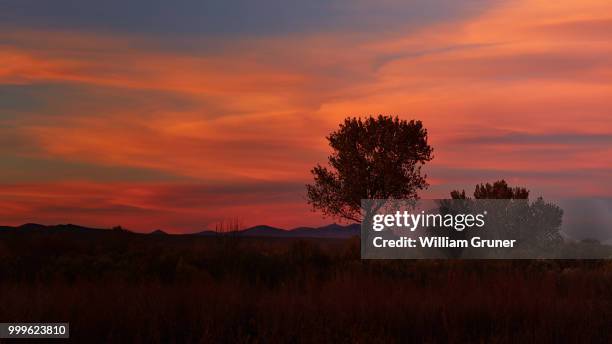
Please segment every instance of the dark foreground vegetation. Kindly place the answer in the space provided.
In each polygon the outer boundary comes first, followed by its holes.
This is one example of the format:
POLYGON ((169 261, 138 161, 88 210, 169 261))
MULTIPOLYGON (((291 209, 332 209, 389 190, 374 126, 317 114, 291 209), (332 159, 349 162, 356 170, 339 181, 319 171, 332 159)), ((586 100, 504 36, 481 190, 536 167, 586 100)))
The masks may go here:
POLYGON ((93 233, 0 231, 0 322, 70 322, 72 342, 134 342, 138 343, 233 342, 385 343, 390 342, 480 342, 487 343, 594 342, 609 343, 612 338, 612 261, 360 261, 358 240, 316 240, 138 235, 119 231, 93 233))

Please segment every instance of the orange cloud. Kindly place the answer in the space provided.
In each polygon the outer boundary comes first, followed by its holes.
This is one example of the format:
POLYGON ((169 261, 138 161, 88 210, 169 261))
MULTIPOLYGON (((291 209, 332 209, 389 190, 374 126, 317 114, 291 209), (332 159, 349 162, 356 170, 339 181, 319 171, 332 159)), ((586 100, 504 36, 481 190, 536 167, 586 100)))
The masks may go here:
MULTIPOLYGON (((386 113, 424 120, 437 156, 428 170, 434 187, 424 197, 446 195, 451 188, 502 177, 557 195, 609 195, 611 190, 599 187, 608 180, 612 156, 609 141, 568 141, 568 137, 600 137, 611 133, 608 95, 612 94, 612 49, 610 31, 612 5, 605 1, 504 1, 477 17, 382 35, 353 34, 344 32, 236 39, 228 41, 193 40, 191 49, 167 49, 147 36, 119 37, 80 33, 15 31, 0 33, 6 44, 0 46, 0 83, 4 85, 70 84, 86 87, 88 92, 105 89, 96 100, 65 97, 63 112, 49 120, 45 105, 14 118, 1 119, 38 149, 29 149, 27 155, 112 166, 126 166, 165 171, 190 182, 235 183, 247 181, 306 183, 312 165, 324 161, 328 152, 324 138, 345 116, 386 113), (125 107, 117 105, 120 96, 139 99, 125 107), (189 105, 172 103, 159 95, 177 97, 189 105), (486 142, 467 142, 466 138, 492 138, 486 142), (525 142, 510 141, 507 137, 515 134, 525 142), (550 141, 526 140, 533 137, 549 137, 550 141)), ((161 192, 157 187, 126 187, 117 208, 108 185, 100 187, 77 185, 72 193, 46 184, 43 189, 55 191, 77 219, 104 221, 100 215, 76 211, 85 196, 78 197, 79 191, 103 196, 114 215, 130 224, 138 209, 147 209, 152 225, 158 216, 178 229, 177 216, 194 222, 203 209, 196 207, 185 209, 143 204, 144 194, 161 192)), ((49 202, 47 194, 0 196, 2 204, 23 217, 49 202), (10 197, 20 197, 21 202, 13 202, 10 197)), ((228 207, 221 212, 241 211, 262 219, 279 204, 228 207)), ((285 224, 305 215, 302 195, 296 192, 287 206, 291 209, 285 224)), ((33 192, 31 187, 14 186, 18 190, 33 192)))

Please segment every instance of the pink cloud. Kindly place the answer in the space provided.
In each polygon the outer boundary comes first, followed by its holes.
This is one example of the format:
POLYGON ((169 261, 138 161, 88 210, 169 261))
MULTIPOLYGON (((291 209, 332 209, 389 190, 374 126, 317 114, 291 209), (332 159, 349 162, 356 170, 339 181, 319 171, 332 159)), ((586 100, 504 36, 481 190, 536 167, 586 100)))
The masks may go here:
POLYGON ((3 137, 27 138, 28 146, 7 149, 12 154, 105 166, 123 166, 163 171, 179 177, 185 182, 172 184, 104 183, 95 180, 79 183, 28 185, 6 182, 0 195, 4 218, 13 223, 37 220, 103 225, 121 224, 146 229, 165 225, 174 230, 193 230, 223 216, 239 213, 254 222, 289 226, 320 222, 320 218, 311 214, 299 192, 280 192, 279 199, 260 191, 233 196, 225 188, 213 194, 195 185, 239 185, 248 189, 246 182, 302 185, 310 180, 309 170, 316 162, 324 162, 328 151, 324 138, 345 116, 386 113, 424 120, 436 153, 429 173, 434 187, 423 197, 441 195, 460 184, 467 188, 496 176, 557 195, 609 195, 610 190, 600 187, 608 181, 612 154, 607 141, 595 142, 597 138, 612 133, 609 96, 612 91, 612 49, 606 40, 611 4, 596 1, 528 2, 503 2, 476 17, 444 23, 436 23, 387 35, 357 35, 345 32, 318 33, 234 40, 213 51, 169 51, 148 46, 146 37, 123 37, 61 32, 0 32, 10 43, 0 46, 0 82, 1 86, 53 84, 86 86, 89 93, 104 89, 93 104, 88 98, 64 98, 64 112, 48 120, 45 106, 8 118, 1 117, 3 137), (156 94, 184 99, 190 106, 178 106, 156 94), (139 100, 119 107, 120 94, 139 100), (508 140, 507 133, 518 133, 518 141, 508 140), (216 206, 207 203, 210 197, 217 200, 216 206))

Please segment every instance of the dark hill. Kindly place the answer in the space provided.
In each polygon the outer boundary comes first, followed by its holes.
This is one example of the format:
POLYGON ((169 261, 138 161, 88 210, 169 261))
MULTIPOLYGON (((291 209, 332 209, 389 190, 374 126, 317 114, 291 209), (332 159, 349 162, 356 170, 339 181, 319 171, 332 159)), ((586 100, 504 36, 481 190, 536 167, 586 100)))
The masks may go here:
MULTIPOLYGON (((246 237, 295 238, 348 238, 360 235, 360 224, 353 224, 345 226, 335 224, 331 224, 326 226, 316 228, 308 227, 300 227, 290 230, 286 230, 265 225, 260 225, 237 231, 223 234, 233 236, 246 237)), ((64 232, 71 233, 84 233, 84 234, 117 232, 124 233, 133 233, 122 228, 108 229, 91 228, 70 224, 51 225, 49 226, 39 224, 29 223, 17 227, 5 226, 0 226, 0 231, 11 231, 39 233, 64 232)), ((208 230, 194 234, 200 236, 218 236, 222 234, 208 230)), ((147 234, 155 236, 168 236, 169 234, 159 229, 147 234)))
MULTIPOLYGON (((244 237, 269 237, 292 238, 349 238, 360 234, 360 224, 353 224, 345 226, 334 224, 316 228, 308 227, 301 227, 290 230, 285 230, 265 225, 255 226, 244 230, 227 233, 225 235, 230 235, 244 237)), ((213 231, 204 231, 197 234, 203 236, 211 236, 222 235, 213 231)))
POLYGON ((347 238, 360 235, 360 224, 353 224, 345 226, 340 225, 336 224, 331 224, 326 226, 317 228, 311 228, 305 227, 297 228, 291 231, 292 235, 298 237, 328 238, 347 238))
POLYGON ((5 226, 0 227, 0 230, 13 230, 23 232, 35 232, 48 231, 71 232, 89 233, 106 231, 105 229, 91 228, 70 224, 48 225, 50 226, 32 223, 28 223, 17 227, 5 226))

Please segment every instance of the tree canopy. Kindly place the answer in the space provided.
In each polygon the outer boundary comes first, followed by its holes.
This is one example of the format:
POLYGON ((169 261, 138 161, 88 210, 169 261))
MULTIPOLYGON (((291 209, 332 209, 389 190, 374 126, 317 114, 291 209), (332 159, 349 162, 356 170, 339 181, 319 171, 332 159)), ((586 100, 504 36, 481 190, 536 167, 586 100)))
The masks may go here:
MULTIPOLYGON (((475 199, 529 199, 529 190, 522 187, 510 187, 504 179, 491 183, 483 183, 476 185, 473 195, 475 199)), ((465 199, 467 198, 465 190, 459 191, 456 190, 451 192, 451 199, 465 199)))
MULTIPOLYGON (((456 190, 451 192, 451 199, 456 200, 466 200, 458 203, 448 202, 443 204, 447 208, 451 205, 456 208, 463 207, 472 208, 469 210, 461 209, 465 212, 479 212, 473 208, 487 209, 487 230, 483 231, 478 235, 492 235, 516 238, 522 247, 538 248, 549 247, 563 241, 560 233, 563 215, 563 210, 556 204, 544 201, 543 197, 538 197, 535 201, 529 202, 529 190, 523 187, 510 187, 504 179, 491 183, 483 183, 476 185, 473 195, 473 199, 467 196, 464 189, 460 192, 456 190), (489 202, 478 202, 474 200, 492 200, 489 202)), ((472 233, 453 233, 452 235, 466 237, 472 233)))
POLYGON ((315 181, 307 186, 307 198, 314 210, 320 210, 326 215, 357 222, 361 221, 362 213, 361 204, 361 199, 418 199, 418 191, 427 188, 426 175, 422 173, 421 167, 433 158, 433 149, 428 143, 427 131, 421 121, 412 120, 408 121, 391 116, 381 115, 362 118, 350 117, 345 119, 338 129, 330 134, 327 139, 333 152, 328 158, 328 167, 317 164, 311 171, 315 181))

